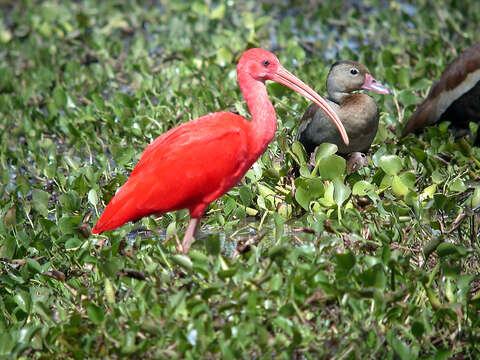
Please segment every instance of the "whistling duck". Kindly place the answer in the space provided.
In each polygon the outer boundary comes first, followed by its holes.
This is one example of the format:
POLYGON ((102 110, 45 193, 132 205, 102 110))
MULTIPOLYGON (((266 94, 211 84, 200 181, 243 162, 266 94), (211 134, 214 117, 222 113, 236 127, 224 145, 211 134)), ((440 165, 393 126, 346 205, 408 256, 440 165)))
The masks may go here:
POLYGON ((377 132, 379 117, 377 104, 371 96, 363 93, 353 93, 357 90, 369 90, 379 94, 391 94, 390 89, 376 81, 365 66, 357 62, 351 61, 338 61, 332 65, 327 78, 327 92, 329 96, 327 102, 338 114, 350 138, 349 146, 344 144, 338 135, 336 129, 330 125, 328 116, 317 105, 313 104, 307 109, 298 128, 297 140, 301 142, 308 154, 314 156, 316 147, 323 143, 332 143, 337 145, 339 154, 344 156, 348 155, 349 159, 347 163, 349 173, 355 171, 366 163, 364 152, 367 152, 371 145, 377 132))
MULTIPOLYGON (((419 132, 426 126, 442 121, 447 121, 451 122, 452 127, 456 129, 469 129, 469 122, 475 122, 480 123, 480 42, 462 52, 452 63, 447 66, 440 78, 432 87, 427 98, 416 110, 407 123, 402 132, 402 136, 405 136, 411 132, 419 132)), ((475 141, 476 146, 480 145, 480 130, 475 141)))

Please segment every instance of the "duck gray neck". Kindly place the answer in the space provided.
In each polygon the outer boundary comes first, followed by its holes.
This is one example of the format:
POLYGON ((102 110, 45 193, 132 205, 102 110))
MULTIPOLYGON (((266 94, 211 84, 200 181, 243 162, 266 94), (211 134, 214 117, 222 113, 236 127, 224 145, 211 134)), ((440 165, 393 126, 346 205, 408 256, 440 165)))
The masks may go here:
POLYGON ((329 90, 327 85, 327 90, 329 97, 330 100, 340 105, 342 104, 349 95, 351 95, 351 93, 344 92, 338 91, 332 91, 330 88, 329 90))

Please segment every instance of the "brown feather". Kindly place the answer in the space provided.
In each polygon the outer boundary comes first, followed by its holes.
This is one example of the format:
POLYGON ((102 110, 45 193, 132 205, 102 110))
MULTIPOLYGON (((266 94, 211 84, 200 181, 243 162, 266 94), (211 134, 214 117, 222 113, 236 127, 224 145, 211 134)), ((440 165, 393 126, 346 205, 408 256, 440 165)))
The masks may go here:
POLYGON ((418 107, 405 126, 402 132, 402 136, 405 136, 411 132, 416 132, 421 131, 424 127, 432 124, 440 120, 445 120, 452 121, 453 126, 462 127, 468 126, 468 121, 476 121, 480 120, 480 113, 475 116, 478 105, 480 101, 477 95, 480 91, 480 87, 479 82, 471 84, 470 88, 455 99, 453 92, 456 88, 462 85, 469 87, 464 83, 469 75, 480 69, 480 43, 477 43, 463 52, 451 63, 446 68, 437 82, 432 87, 425 101, 418 107), (468 112, 473 115, 460 119, 460 116, 455 116, 464 106, 470 106, 470 104, 475 107, 468 112), (451 106, 463 96, 467 97, 461 101, 461 106, 457 106, 452 113, 451 106), (444 111, 441 111, 441 101, 447 101, 451 103, 444 111), (443 116, 448 112, 449 116, 443 116))

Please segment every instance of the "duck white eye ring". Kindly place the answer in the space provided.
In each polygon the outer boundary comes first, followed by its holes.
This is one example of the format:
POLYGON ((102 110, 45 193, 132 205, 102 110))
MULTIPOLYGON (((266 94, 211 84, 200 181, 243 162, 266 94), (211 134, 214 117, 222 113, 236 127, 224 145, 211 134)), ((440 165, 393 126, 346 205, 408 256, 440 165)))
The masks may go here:
POLYGON ((359 72, 356 68, 352 68, 350 71, 351 74, 353 75, 357 75, 359 72))

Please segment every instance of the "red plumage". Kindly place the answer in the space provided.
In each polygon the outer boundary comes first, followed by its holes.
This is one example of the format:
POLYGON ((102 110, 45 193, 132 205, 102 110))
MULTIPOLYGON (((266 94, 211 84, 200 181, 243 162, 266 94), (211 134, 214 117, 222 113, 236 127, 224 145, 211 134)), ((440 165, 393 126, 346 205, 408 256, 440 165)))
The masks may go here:
POLYGON ((248 155, 248 121, 242 117, 233 113, 217 112, 180 125, 161 135, 146 148, 126 183, 118 191, 105 210, 95 226, 92 233, 99 233, 117 228, 127 222, 152 214, 160 215, 167 212, 186 208, 190 210, 192 217, 201 217, 208 204, 226 192, 238 182, 251 165, 248 155))

